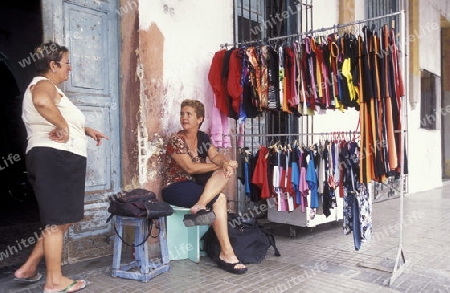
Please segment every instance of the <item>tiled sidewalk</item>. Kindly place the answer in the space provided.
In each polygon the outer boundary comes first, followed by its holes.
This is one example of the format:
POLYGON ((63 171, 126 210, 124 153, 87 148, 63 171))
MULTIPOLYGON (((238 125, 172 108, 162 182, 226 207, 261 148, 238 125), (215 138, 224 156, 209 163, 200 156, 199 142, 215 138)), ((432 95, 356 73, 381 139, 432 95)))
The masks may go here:
MULTIPOLYGON (((292 292, 450 292, 450 202, 450 185, 445 184, 442 188, 404 196, 403 249, 406 260, 405 270, 390 287, 384 284, 390 277, 399 248, 399 198, 375 203, 373 207, 373 233, 371 242, 362 244, 360 251, 354 251, 352 235, 343 235, 341 222, 320 225, 312 229, 296 228, 296 237, 291 237, 288 225, 269 223, 265 224, 276 236, 277 245, 281 253, 280 257, 274 256, 272 247, 268 251, 266 259, 260 264, 249 265, 249 272, 240 276, 232 275, 221 270, 207 257, 203 257, 199 265, 189 261, 172 261, 170 271, 156 277, 147 283, 110 277, 111 257, 66 266, 62 269, 68 276, 86 278, 90 283, 83 292, 112 292, 116 293, 155 292, 292 292)), ((38 284, 26 286, 15 284, 11 279, 12 270, 4 270, 0 276, 0 292, 42 292, 43 280, 38 284)))

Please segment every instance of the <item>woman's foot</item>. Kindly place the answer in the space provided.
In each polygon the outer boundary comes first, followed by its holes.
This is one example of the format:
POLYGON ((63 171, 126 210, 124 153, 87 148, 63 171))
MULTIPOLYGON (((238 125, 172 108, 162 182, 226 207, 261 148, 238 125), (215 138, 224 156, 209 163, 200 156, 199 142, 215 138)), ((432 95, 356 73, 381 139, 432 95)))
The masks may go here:
POLYGON ((234 255, 230 256, 226 256, 221 254, 219 256, 218 263, 219 267, 223 269, 228 272, 236 274, 242 274, 246 272, 247 271, 247 267, 238 260, 238 258, 234 255))
POLYGON ((81 290, 85 288, 86 286, 86 281, 84 280, 72 280, 66 277, 62 277, 61 282, 58 284, 47 285, 47 283, 44 287, 44 293, 65 292, 76 292, 81 290))
POLYGON ((192 214, 196 214, 198 211, 202 210, 206 210, 206 207, 201 205, 195 204, 197 205, 195 205, 190 209, 192 214))
POLYGON ((39 281, 43 278, 43 275, 38 272, 35 273, 35 274, 29 277, 16 277, 15 273, 13 279, 14 281, 22 283, 27 284, 35 283, 39 281))
POLYGON ((185 214, 183 220, 184 224, 186 227, 190 227, 200 225, 211 225, 215 220, 215 213, 211 210, 209 211, 205 209, 201 209, 194 214, 185 214))
POLYGON ((18 281, 31 282, 35 282, 39 281, 42 277, 42 275, 37 272, 36 268, 28 268, 28 269, 23 266, 21 268, 17 269, 14 273, 14 280, 18 281))

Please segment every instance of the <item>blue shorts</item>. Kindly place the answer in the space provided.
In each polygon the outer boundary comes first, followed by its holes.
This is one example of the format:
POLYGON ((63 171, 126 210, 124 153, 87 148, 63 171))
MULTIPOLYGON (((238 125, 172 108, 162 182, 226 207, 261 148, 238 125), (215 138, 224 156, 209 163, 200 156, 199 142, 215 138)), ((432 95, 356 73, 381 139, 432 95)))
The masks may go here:
MULTIPOLYGON (((163 189, 162 190, 162 195, 163 201, 173 205, 181 207, 190 208, 196 204, 204 190, 204 186, 197 183, 191 180, 186 180, 188 181, 176 182, 171 184, 163 189)), ((207 208, 211 208, 217 199, 219 195, 217 195, 207 204, 207 208)))

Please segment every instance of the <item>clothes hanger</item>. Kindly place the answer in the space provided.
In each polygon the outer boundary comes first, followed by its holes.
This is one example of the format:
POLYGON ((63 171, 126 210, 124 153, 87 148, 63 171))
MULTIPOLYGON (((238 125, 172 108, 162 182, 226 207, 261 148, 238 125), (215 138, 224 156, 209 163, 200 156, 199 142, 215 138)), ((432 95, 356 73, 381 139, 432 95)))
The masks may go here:
POLYGON ((279 140, 277 141, 273 144, 269 146, 269 149, 274 149, 278 148, 279 142, 279 140))

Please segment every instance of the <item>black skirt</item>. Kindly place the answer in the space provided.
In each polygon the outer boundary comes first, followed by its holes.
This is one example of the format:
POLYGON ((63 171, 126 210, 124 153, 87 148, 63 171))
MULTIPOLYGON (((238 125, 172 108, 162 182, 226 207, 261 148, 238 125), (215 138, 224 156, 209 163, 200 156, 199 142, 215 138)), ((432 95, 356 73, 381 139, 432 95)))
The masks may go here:
POLYGON ((41 224, 46 225, 59 225, 78 222, 84 218, 84 206, 86 163, 86 158, 70 152, 49 147, 33 147, 26 155, 26 162, 29 181, 33 188, 39 207, 41 224))

